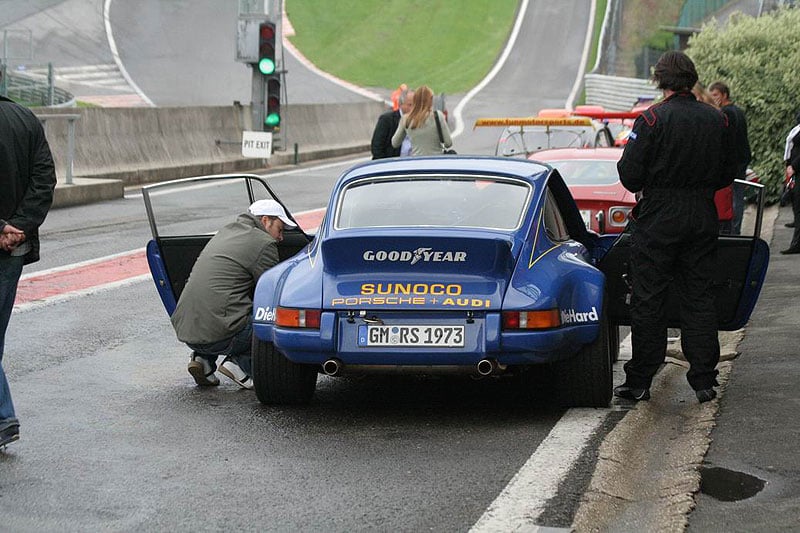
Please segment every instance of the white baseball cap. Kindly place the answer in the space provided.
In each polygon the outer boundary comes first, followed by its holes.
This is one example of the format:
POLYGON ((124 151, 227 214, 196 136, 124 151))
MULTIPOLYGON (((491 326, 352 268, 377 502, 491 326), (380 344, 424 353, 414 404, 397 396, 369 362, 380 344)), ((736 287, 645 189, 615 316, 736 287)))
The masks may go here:
POLYGON ((274 216, 280 219, 288 227, 296 227, 296 224, 290 220, 282 206, 277 201, 269 199, 255 201, 249 208, 249 212, 254 216, 274 216))

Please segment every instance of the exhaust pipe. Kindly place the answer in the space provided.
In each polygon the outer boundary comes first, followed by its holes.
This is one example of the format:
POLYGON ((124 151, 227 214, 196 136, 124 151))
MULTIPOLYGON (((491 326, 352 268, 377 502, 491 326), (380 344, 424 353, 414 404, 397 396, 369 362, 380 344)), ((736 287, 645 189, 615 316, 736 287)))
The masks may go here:
POLYGON ((496 361, 492 359, 483 359, 477 363, 477 371, 479 375, 484 376, 488 376, 492 374, 497 370, 498 366, 496 361))
POLYGON ((335 376, 339 374, 343 366, 341 362, 337 359, 329 359, 323 363, 322 368, 324 373, 329 376, 335 376))

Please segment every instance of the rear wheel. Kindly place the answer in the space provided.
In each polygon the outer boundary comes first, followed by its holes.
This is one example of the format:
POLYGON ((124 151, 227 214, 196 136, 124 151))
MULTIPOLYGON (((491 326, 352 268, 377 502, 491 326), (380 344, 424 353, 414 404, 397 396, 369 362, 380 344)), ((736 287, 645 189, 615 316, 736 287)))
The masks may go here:
POLYGON ((604 307, 599 326, 599 333, 595 341, 582 347, 576 355, 557 364, 556 368, 559 403, 567 407, 607 407, 611 399, 613 382, 612 371, 611 354, 609 347, 609 332, 608 321, 604 307))
POLYGON ((262 403, 268 405, 282 405, 305 404, 309 402, 315 392, 317 377, 317 366, 294 363, 278 351, 271 342, 264 342, 253 335, 252 350, 252 375, 254 387, 258 400, 262 403))

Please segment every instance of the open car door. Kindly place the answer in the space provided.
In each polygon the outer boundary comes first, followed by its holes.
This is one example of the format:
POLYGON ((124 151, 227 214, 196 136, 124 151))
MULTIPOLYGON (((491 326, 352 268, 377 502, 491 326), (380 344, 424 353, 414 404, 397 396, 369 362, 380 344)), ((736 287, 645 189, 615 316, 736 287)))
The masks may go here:
MULTIPOLYGON (((246 212, 250 204, 257 200, 272 199, 281 203, 289 217, 296 223, 294 218, 261 177, 247 174, 226 174, 180 179, 147 186, 142 189, 145 206, 153 238, 147 243, 147 260, 157 289, 168 314, 172 314, 194 264, 206 244, 221 227, 235 220, 238 215, 246 212)), ((285 229, 283 241, 278 244, 280 261, 284 260, 294 255, 310 242, 311 238, 298 227, 285 229)))
MULTIPOLYGON (((766 242, 760 238, 761 226, 764 207, 764 194, 763 185, 736 179, 736 182, 756 189, 756 207, 750 222, 746 212, 742 235, 719 235, 718 240, 718 256, 714 279, 714 287, 719 330, 730 331, 740 329, 747 323, 758 298, 767 270, 769 258, 769 248, 766 242), (744 234, 746 227, 753 228, 744 234)), ((630 234, 622 233, 615 241, 597 266, 606 274, 609 299, 609 319, 617 325, 630 325, 630 292, 628 266, 631 248, 630 234)), ((667 299, 667 315, 669 327, 680 328, 680 301, 677 287, 672 286, 667 299)), ((607 239, 615 237, 602 237, 607 239)))

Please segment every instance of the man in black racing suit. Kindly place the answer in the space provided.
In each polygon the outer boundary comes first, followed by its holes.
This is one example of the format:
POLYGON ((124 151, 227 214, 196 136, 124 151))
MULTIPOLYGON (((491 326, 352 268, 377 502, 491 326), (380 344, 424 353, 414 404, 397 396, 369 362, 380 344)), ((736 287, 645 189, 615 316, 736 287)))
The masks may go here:
POLYGON ((632 359, 625 364, 626 382, 614 390, 616 396, 633 400, 647 400, 652 379, 665 358, 667 338, 666 299, 670 285, 676 280, 681 296, 681 344, 684 355, 691 365, 686 377, 701 403, 714 398, 720 349, 717 334, 717 319, 712 288, 712 278, 716 263, 718 223, 714 199, 715 191, 731 184, 736 169, 732 157, 732 132, 724 115, 712 106, 697 101, 690 90, 698 79, 694 64, 688 56, 679 51, 670 51, 663 54, 655 66, 653 79, 664 92, 664 100, 646 110, 636 120, 618 166, 621 181, 627 190, 641 193, 641 198, 632 212, 632 242, 630 264, 632 290, 631 301, 632 359))

